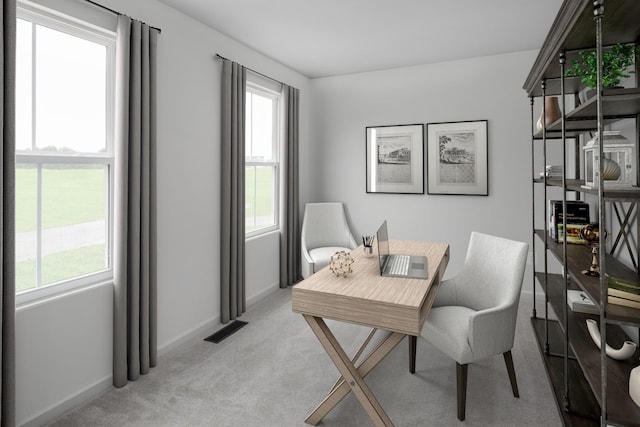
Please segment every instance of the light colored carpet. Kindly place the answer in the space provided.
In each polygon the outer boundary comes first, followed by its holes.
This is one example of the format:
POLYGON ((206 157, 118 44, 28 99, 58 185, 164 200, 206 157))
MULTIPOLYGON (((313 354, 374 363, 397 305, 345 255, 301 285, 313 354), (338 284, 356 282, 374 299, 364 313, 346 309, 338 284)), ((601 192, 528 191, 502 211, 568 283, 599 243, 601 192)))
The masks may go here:
MULTIPOLYGON (((291 312, 290 288, 276 292, 252 307, 240 319, 250 323, 219 344, 200 341, 163 355, 151 373, 120 389, 113 389, 55 421, 49 426, 214 426, 218 427, 257 426, 279 427, 307 425, 303 421, 330 389, 339 374, 302 317, 291 312)), ((562 426, 530 324, 532 299, 525 294, 521 299, 513 357, 520 394, 520 399, 513 398, 502 356, 497 356, 469 366, 466 421, 458 421, 456 415, 455 363, 422 339, 418 340, 416 375, 408 372, 408 343, 404 339, 366 379, 373 392, 396 426, 562 426)), ((357 400, 350 393, 321 423, 326 426, 368 426, 372 424, 357 400)), ((329 321, 329 326, 350 355, 369 333, 365 327, 329 321)))

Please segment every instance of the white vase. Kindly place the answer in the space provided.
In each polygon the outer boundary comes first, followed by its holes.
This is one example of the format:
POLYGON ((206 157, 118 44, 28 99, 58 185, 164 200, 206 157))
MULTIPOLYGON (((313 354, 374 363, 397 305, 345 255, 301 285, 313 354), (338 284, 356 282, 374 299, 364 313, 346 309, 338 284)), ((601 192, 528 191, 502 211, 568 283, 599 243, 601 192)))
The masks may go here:
POLYGON ((630 396, 635 403, 640 407, 640 366, 633 368, 630 374, 629 383, 629 392, 630 396))
MULTIPOLYGON (((627 340, 623 344, 619 349, 615 349, 606 344, 605 353, 610 357, 617 360, 623 360, 631 357, 635 352, 637 345, 635 342, 627 340)), ((587 319, 586 321, 588 330, 592 339, 598 348, 599 350, 601 347, 601 335, 596 321, 592 319, 587 319)), ((638 373, 639 377, 640 373, 638 373)))

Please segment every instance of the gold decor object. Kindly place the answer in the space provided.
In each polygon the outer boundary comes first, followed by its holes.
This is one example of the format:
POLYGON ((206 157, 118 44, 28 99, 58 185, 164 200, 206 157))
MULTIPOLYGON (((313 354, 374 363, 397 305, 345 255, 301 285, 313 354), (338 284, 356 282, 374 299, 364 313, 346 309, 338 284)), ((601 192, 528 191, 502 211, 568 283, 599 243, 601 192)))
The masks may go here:
POLYGON ((338 277, 344 277, 346 278, 348 274, 352 272, 351 266, 354 262, 354 261, 350 254, 345 251, 339 251, 331 256, 329 265, 332 272, 338 277))
MULTIPOLYGON (((591 265, 588 270, 583 270, 582 274, 594 277, 599 277, 598 252, 599 242, 601 234, 598 223, 590 223, 582 227, 580 231, 580 238, 587 242, 585 244, 591 247, 592 258, 591 265)), ((604 230, 604 238, 606 239, 608 231, 604 230)))

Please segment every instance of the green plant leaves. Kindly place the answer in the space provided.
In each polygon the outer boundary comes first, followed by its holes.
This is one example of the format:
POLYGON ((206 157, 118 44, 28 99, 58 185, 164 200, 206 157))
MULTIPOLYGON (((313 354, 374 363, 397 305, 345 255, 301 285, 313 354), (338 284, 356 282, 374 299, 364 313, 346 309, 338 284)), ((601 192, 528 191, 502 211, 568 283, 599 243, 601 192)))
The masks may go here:
MULTIPOLYGON (((634 45, 627 45, 617 44, 608 50, 603 50, 602 55, 602 87, 614 87, 620 84, 621 79, 629 77, 634 71, 628 69, 634 62, 635 57, 640 51, 640 49, 636 49, 634 45)), ((565 72, 565 77, 580 77, 582 83, 591 88, 596 88, 597 84, 597 64, 596 51, 580 51, 581 62, 574 58, 572 63, 572 67, 565 72)))

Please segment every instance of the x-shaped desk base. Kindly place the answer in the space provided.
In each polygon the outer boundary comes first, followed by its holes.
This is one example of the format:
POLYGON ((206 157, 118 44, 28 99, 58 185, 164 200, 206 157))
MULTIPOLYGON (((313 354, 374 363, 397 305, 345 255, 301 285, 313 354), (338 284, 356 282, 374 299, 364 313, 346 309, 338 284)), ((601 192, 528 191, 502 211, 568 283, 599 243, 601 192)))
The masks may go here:
POLYGON ((407 335, 399 332, 390 332, 356 368, 353 364, 368 344, 376 330, 375 328, 358 351, 353 360, 348 357, 339 343, 322 318, 309 315, 303 315, 320 342, 342 376, 326 397, 308 417, 305 422, 316 426, 351 390, 375 425, 389 427, 394 425, 377 400, 363 378, 385 358, 402 340, 407 335))

